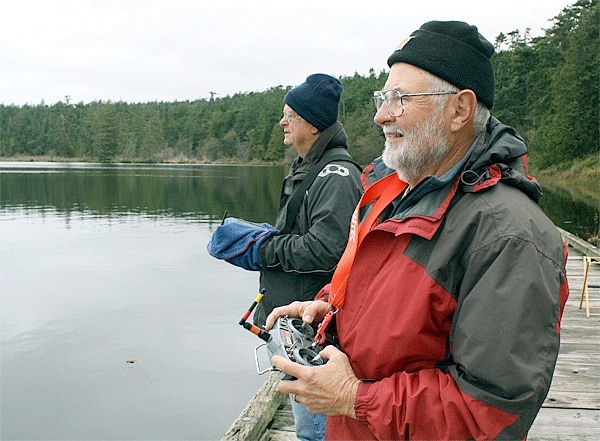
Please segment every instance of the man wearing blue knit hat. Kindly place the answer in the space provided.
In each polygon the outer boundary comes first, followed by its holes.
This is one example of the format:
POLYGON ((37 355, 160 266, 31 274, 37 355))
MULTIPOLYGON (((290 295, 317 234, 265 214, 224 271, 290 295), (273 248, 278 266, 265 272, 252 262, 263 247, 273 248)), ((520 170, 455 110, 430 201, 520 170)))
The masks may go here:
MULTIPOLYGON (((263 326, 267 315, 276 307, 293 302, 313 299, 322 286, 329 282, 346 245, 352 213, 361 195, 360 168, 355 164, 347 150, 347 136, 338 118, 339 104, 343 88, 339 79, 323 74, 309 75, 305 82, 288 91, 284 99, 283 115, 279 123, 284 133, 284 143, 298 154, 283 182, 279 212, 274 227, 266 223, 256 224, 229 217, 214 233, 208 246, 209 254, 246 269, 260 271, 260 287, 266 291, 264 297, 255 310, 253 320, 256 325, 263 326)), ((325 433, 325 416, 308 412, 303 404, 292 401, 296 425, 296 434, 300 440, 322 440, 325 433)))

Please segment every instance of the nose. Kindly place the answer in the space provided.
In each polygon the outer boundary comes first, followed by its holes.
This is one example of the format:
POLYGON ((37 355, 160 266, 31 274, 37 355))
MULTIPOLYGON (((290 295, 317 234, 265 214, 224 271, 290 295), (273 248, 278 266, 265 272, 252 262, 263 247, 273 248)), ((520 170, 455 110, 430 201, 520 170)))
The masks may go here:
POLYGON ((288 124, 288 121, 285 116, 282 116, 282 117, 279 122, 279 124, 282 128, 283 127, 288 124))
POLYGON ((376 112, 375 116, 374 117, 374 122, 380 126, 382 126, 388 123, 392 122, 396 120, 396 117, 392 116, 389 112, 385 104, 383 104, 376 112))

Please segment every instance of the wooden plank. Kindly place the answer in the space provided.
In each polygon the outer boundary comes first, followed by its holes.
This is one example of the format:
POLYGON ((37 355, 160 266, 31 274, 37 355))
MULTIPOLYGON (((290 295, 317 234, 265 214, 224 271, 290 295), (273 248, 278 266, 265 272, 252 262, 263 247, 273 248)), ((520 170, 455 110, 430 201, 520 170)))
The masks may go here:
POLYGON ((227 431, 222 440, 227 441, 237 441, 258 440, 272 419, 280 404, 283 399, 283 395, 277 391, 277 385, 279 381, 279 376, 275 373, 271 373, 269 377, 261 387, 253 398, 244 409, 238 418, 227 431))
POLYGON ((562 376, 567 376, 576 381, 581 378, 590 380, 590 385, 600 390, 600 386, 591 384, 591 379, 586 378, 589 376, 596 378, 600 377, 600 366, 595 361, 593 357, 594 353, 584 354, 569 354, 569 356, 559 356, 555 370, 555 378, 558 378, 562 376))
POLYGON ((273 422, 269 429, 282 430, 295 431, 295 425, 294 416, 290 406, 288 409, 280 407, 275 414, 273 422))
POLYGON ((600 346, 592 343, 581 343, 571 340, 561 339, 561 346, 558 359, 565 362, 578 360, 579 362, 584 363, 590 360, 590 356, 597 354, 600 346))
MULTIPOLYGON (((295 432, 282 431, 276 430, 268 430, 264 439, 264 441, 295 441, 299 440, 296 437, 295 432)), ((263 441, 263 439, 260 440, 263 441)))
POLYGON ((547 408, 542 408, 536 418, 535 422, 528 435, 527 441, 543 441, 586 440, 596 440, 600 439, 600 410, 561 409, 547 408))
POLYGON ((560 233, 563 240, 567 245, 572 247, 583 254, 596 257, 600 256, 599 251, 597 247, 578 237, 564 230, 559 228, 560 233))
MULTIPOLYGON (((561 335, 561 346, 550 391, 529 433, 528 440, 542 441, 574 439, 583 440, 596 440, 600 438, 600 318, 586 316, 585 309, 579 309, 579 304, 583 281, 583 265, 581 256, 570 256, 567 265, 567 276, 569 281, 570 293, 563 317, 561 335)), ((591 270, 589 276, 589 283, 598 283, 600 272, 591 270)), ((590 299, 592 304, 600 304, 600 292, 594 297, 590 290, 590 299)))
POLYGON ((600 409, 600 403, 598 399, 597 393, 578 390, 563 391, 550 389, 546 399, 544 402, 543 407, 568 409, 591 409, 596 410, 600 409))

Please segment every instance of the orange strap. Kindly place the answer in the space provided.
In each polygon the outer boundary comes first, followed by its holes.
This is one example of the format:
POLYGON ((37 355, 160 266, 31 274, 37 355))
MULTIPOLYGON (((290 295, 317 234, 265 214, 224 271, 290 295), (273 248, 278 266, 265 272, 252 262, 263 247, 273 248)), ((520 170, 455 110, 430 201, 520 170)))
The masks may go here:
POLYGON ((329 304, 338 309, 344 305, 348 277, 357 251, 362 241, 384 209, 398 196, 406 189, 407 183, 400 180, 396 172, 394 172, 377 181, 368 188, 361 198, 352 216, 349 236, 346 248, 333 275, 329 297, 329 304), (359 224, 359 213, 361 208, 369 203, 373 203, 371 210, 365 219, 359 224))

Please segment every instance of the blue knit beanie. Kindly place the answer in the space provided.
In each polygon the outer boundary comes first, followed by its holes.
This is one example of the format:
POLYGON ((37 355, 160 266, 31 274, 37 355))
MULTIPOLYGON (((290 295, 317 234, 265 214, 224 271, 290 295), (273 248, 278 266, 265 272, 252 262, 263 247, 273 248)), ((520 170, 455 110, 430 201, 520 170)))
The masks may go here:
POLYGON ((284 103, 290 107, 296 112, 305 120, 314 126, 320 131, 327 129, 337 121, 339 108, 339 104, 343 87, 339 80, 331 76, 324 74, 314 74, 307 77, 306 81, 287 92, 284 99, 284 103))
POLYGON ((494 90, 495 86, 494 69, 490 59, 494 53, 494 46, 479 33, 477 27, 458 21, 431 21, 424 24, 401 43, 387 60, 390 67, 395 63, 404 62, 419 67, 445 80, 461 89, 472 89, 479 101, 491 109, 494 103, 494 90))

